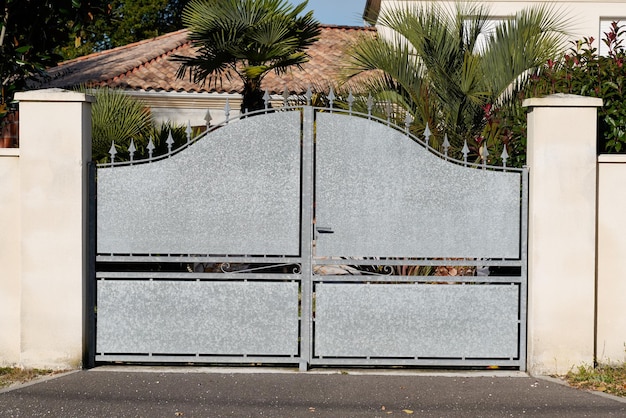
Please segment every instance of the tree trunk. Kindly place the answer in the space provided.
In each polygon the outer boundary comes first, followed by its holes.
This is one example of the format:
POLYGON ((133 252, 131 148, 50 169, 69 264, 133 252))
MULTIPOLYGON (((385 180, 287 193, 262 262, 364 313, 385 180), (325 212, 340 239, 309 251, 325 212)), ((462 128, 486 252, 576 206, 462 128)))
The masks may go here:
POLYGON ((248 80, 244 82, 243 94, 243 98, 240 110, 242 114, 258 110, 265 109, 265 104, 263 99, 264 93, 260 87, 260 80, 248 80))

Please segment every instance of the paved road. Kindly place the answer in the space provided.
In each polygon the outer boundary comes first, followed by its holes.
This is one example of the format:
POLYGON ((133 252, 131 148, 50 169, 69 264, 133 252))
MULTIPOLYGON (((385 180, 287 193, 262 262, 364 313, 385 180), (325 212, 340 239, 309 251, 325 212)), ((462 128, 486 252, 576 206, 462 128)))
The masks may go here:
POLYGON ((311 372, 305 373, 252 369, 145 368, 106 367, 72 373, 26 386, 0 392, 0 417, 258 417, 520 417, 585 417, 626 416, 626 401, 569 388, 553 381, 529 377, 520 373, 473 374, 469 373, 432 374, 416 372, 393 373, 389 372, 368 373, 352 371, 345 373, 311 372))

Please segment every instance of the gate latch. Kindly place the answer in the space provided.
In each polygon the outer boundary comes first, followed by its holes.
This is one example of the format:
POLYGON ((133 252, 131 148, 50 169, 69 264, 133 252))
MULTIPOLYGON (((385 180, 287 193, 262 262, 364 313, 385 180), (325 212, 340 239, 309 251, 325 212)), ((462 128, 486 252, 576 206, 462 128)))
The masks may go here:
POLYGON ((335 232, 329 227, 316 227, 317 232, 321 234, 332 234, 335 232))

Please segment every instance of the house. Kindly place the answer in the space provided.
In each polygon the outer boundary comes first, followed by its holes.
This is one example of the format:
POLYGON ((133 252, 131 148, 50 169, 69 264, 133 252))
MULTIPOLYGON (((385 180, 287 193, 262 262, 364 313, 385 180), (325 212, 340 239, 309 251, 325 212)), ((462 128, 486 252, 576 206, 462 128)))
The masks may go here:
MULTIPOLYGON (((188 55, 194 52, 186 29, 157 37, 63 62, 48 70, 49 78, 32 88, 62 88, 69 89, 79 86, 107 87, 123 89, 132 96, 141 99, 149 106, 156 121, 169 121, 186 124, 189 120, 192 126, 205 126, 208 119, 212 125, 224 120, 224 107, 228 98, 232 118, 239 113, 242 84, 238 78, 226 79, 216 85, 200 84, 175 77, 180 64, 170 59, 175 55, 188 55)), ((287 88, 291 94, 304 94, 309 86, 324 90, 339 83, 342 64, 341 58, 347 47, 361 36, 371 36, 376 33, 376 28, 328 25, 322 25, 320 38, 308 51, 311 58, 301 69, 295 68, 280 76, 270 72, 263 80, 262 88, 279 100, 287 88)))
MULTIPOLYGON (((501 0, 484 2, 492 11, 494 21, 502 20, 523 8, 542 3, 548 3, 553 7, 566 13, 572 20, 572 36, 573 40, 592 37, 596 40, 594 46, 599 49, 600 53, 606 53, 606 46, 600 41, 608 30, 612 21, 620 21, 626 25, 626 2, 606 0, 589 0, 571 1, 563 0, 526 2, 522 1, 501 0)), ((365 21, 373 25, 378 25, 379 16, 385 11, 396 7, 418 3, 421 0, 367 0, 363 15, 365 21)), ((454 1, 445 0, 437 3, 453 5, 454 1)))

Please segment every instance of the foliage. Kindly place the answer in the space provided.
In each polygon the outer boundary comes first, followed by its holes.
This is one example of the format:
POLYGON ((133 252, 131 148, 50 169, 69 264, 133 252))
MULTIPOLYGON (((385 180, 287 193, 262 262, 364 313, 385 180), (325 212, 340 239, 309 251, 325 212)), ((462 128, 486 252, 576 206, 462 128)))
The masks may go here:
POLYGON ((565 377, 569 384, 577 388, 586 389, 609 393, 614 395, 626 397, 626 363, 614 366, 603 365, 599 365, 595 368, 591 366, 580 366, 576 369, 569 372, 565 377))
MULTIPOLYGON (((149 138, 153 140, 154 147, 153 156, 165 155, 168 151, 168 147, 167 140, 170 134, 171 134, 173 142, 172 145, 172 151, 180 147, 187 142, 186 126, 172 123, 173 122, 166 122, 151 126, 149 134, 149 138)), ((148 151, 139 150, 135 158, 148 158, 148 151)), ((193 134, 192 132, 192 137, 196 137, 193 134)))
POLYGON ((54 52, 56 47, 67 42, 70 38, 75 39, 81 29, 87 27, 97 15, 104 13, 105 0, 0 0, 0 9, 3 13, 0 17, 0 76, 2 83, 2 95, 0 103, 0 118, 4 116, 7 104, 11 102, 15 91, 24 89, 28 78, 34 74, 41 74, 46 67, 57 63, 62 58, 54 52))
MULTIPOLYGON (((172 150, 177 149, 187 142, 187 126, 170 122, 154 123, 149 110, 142 101, 132 97, 121 90, 106 88, 92 89, 82 87, 78 89, 95 96, 96 101, 92 106, 92 157, 94 161, 101 162, 110 161, 110 149, 114 142, 116 151, 115 161, 130 161, 129 147, 132 140, 135 147, 134 160, 145 159, 149 157, 148 143, 152 140, 154 148, 152 155, 156 157, 168 153, 167 137, 172 136, 172 150)), ((194 137, 199 133, 195 131, 190 134, 194 137)))
POLYGON ((105 50, 165 34, 182 28, 182 11, 189 0, 114 0, 109 2, 106 14, 100 14, 89 27, 82 28, 76 41, 62 46, 59 51, 64 57, 68 59, 98 51, 105 50))
POLYGON ((599 55, 593 45, 594 39, 590 37, 574 42, 572 49, 559 60, 555 61, 550 60, 546 62, 542 70, 533 79, 527 94, 537 96, 558 93, 564 93, 603 98, 603 107, 599 109, 599 149, 608 152, 626 152, 626 51, 622 43, 623 36, 626 32, 617 22, 613 22, 609 31, 605 33, 602 41, 608 48, 608 55, 604 56, 599 55))
MULTIPOLYGON (((498 22, 492 35, 486 35, 491 13, 489 8, 478 3, 457 3, 452 8, 434 2, 390 10, 380 14, 379 23, 394 30, 390 38, 363 38, 350 51, 347 75, 373 93, 378 101, 388 101, 409 111, 414 118, 416 133, 421 134, 427 124, 440 144, 446 132, 453 147, 459 150, 466 140, 475 155, 485 139, 490 147, 501 146, 501 139, 512 137, 505 126, 495 123, 495 104, 503 108, 516 100, 517 94, 527 82, 529 75, 545 61, 555 57, 563 50, 569 21, 557 10, 545 5, 522 10, 509 19, 498 22)), ((500 155, 501 150, 490 151, 490 155, 500 155)))
POLYGON ((12 384, 28 382, 39 377, 52 375, 58 373, 48 369, 26 369, 15 367, 0 367, 0 388, 12 385, 12 384))
POLYGON ((102 161, 108 158, 110 149, 113 142, 123 152, 127 152, 131 139, 135 141, 135 147, 143 149, 147 144, 147 139, 152 122, 149 110, 142 102, 129 96, 122 91, 108 88, 101 88, 91 92, 97 100, 92 106, 92 153, 94 161, 102 161))
POLYGON ((307 0, 295 7, 285 0, 190 0, 183 12, 183 22, 190 31, 190 39, 198 49, 196 56, 174 56, 182 64, 177 75, 182 78, 188 75, 195 82, 217 84, 222 78, 239 77, 243 83, 243 99, 241 110, 258 110, 264 107, 261 83, 265 75, 272 71, 281 74, 294 66, 298 67, 309 59, 306 49, 318 39, 320 32, 319 23, 314 19, 312 11, 300 16, 307 4, 307 0))

